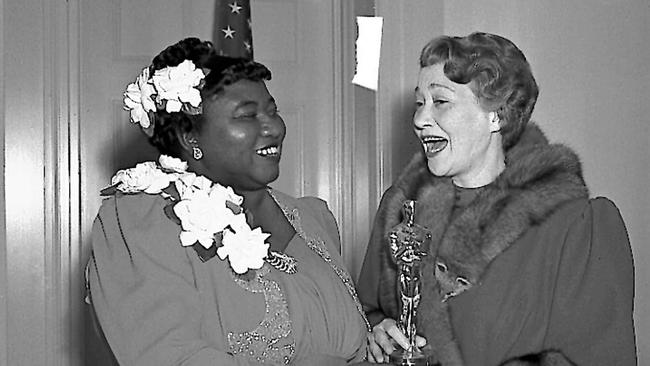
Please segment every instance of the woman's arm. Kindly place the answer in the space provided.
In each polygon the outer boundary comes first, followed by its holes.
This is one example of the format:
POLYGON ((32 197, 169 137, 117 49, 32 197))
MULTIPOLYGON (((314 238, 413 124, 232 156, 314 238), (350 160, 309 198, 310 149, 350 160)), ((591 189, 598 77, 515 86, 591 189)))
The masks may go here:
POLYGON ((557 277, 548 334, 549 342, 559 342, 551 345, 563 350, 568 357, 579 365, 636 365, 636 352, 633 318, 634 280, 633 259, 625 225, 616 206, 610 201, 604 198, 597 198, 590 201, 580 217, 575 220, 566 238, 557 277))
MULTIPOLYGON (((163 216, 161 203, 153 198, 132 197, 112 198, 105 201, 94 223, 93 230, 93 254, 89 264, 89 279, 92 303, 107 339, 121 366, 170 365, 197 366, 227 364, 248 364, 216 348, 201 338, 201 305, 189 259, 180 244, 172 246, 164 244, 177 239, 168 235, 175 232, 164 225, 177 225, 163 216)), ((209 321, 219 321, 216 316, 209 321)))

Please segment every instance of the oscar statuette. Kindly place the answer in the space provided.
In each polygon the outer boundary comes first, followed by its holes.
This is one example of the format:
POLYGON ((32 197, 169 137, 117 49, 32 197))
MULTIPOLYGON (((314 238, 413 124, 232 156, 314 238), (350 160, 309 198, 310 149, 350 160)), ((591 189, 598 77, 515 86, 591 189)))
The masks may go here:
POLYGON ((397 349, 389 357, 390 363, 394 365, 411 366, 424 366, 429 365, 427 356, 416 346, 416 316, 421 294, 421 283, 420 268, 421 260, 425 256, 429 241, 431 237, 429 231, 414 222, 416 201, 408 200, 403 203, 403 221, 392 229, 389 233, 389 241, 390 251, 398 269, 398 288, 401 304, 401 308, 398 325, 409 341, 409 349, 397 349))

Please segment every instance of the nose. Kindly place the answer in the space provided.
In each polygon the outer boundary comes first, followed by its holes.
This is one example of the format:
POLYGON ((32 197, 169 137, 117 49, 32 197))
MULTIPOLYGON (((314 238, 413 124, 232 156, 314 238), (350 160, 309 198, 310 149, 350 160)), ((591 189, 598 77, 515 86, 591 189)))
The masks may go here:
POLYGON ((283 137, 286 131, 286 127, 283 120, 278 114, 274 116, 268 116, 263 119, 262 120, 261 132, 262 136, 269 137, 283 137))
POLYGON ((433 116, 430 112, 424 111, 416 111, 413 118, 414 129, 417 131, 422 130, 428 127, 432 127, 435 123, 433 116))

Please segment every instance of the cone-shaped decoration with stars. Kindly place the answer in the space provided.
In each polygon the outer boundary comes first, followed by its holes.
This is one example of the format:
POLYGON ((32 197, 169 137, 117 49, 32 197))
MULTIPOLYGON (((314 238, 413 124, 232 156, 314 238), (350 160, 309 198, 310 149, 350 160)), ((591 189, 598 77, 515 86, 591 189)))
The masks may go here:
POLYGON ((220 54, 233 57, 241 57, 249 59, 253 59, 252 33, 251 22, 250 0, 215 0, 215 19, 213 31, 213 43, 215 48, 220 54))

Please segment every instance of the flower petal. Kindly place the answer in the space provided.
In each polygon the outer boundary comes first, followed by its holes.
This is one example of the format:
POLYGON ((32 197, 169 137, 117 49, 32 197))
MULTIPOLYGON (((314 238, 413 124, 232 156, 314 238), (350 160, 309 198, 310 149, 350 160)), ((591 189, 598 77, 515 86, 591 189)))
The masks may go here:
POLYGON ((168 99, 166 103, 166 107, 165 108, 168 113, 178 112, 181 110, 182 104, 180 101, 173 99, 168 99))
POLYGON ((181 231, 180 235, 179 235, 181 243, 181 245, 185 247, 194 245, 197 242, 198 238, 193 232, 185 231, 181 231))

